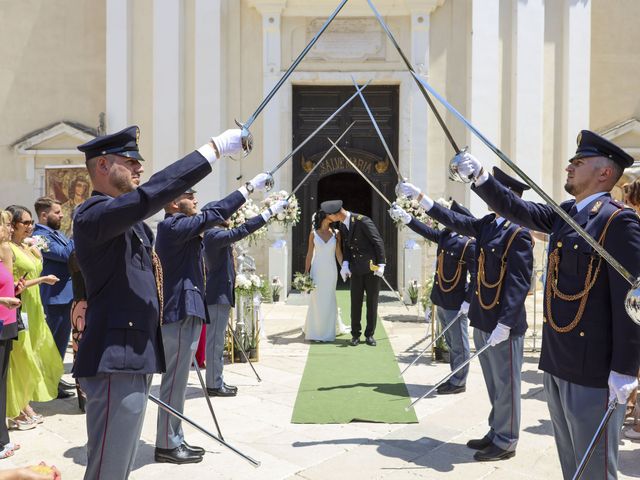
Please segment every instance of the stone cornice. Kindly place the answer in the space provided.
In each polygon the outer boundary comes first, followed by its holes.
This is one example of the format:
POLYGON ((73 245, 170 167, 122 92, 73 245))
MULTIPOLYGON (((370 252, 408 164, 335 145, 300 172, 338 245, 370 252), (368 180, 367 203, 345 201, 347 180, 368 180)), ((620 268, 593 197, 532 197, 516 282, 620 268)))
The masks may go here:
MULTIPOLYGON (((338 0, 315 0, 311 2, 307 0, 247 0, 249 6, 259 11, 262 15, 269 14, 296 17, 327 17, 338 6, 338 0)), ((404 16, 414 14, 430 14, 447 0, 374 0, 375 6, 383 16, 404 16)), ((349 0, 339 14, 339 17, 359 17, 374 16, 366 0, 349 0)))

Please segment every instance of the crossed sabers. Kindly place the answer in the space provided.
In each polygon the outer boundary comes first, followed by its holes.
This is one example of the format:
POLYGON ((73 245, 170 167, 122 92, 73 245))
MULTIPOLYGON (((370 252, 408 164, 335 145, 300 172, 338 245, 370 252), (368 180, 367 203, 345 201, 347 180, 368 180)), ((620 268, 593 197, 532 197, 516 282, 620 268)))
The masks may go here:
MULTIPOLYGON (((635 278, 593 238, 588 234, 511 160, 485 137, 463 116, 428 84, 425 79, 419 76, 402 50, 382 17, 371 0, 367 1, 376 18, 411 74, 457 156, 461 151, 439 113, 429 94, 430 93, 451 113, 466 125, 469 130, 485 144, 553 208, 555 212, 581 236, 615 269, 634 287, 627 296, 637 295, 640 288, 640 279, 635 278)), ((348 1, 342 0, 338 6, 268 94, 250 117, 243 123, 235 121, 242 131, 243 156, 247 156, 252 150, 253 139, 249 129, 262 111, 304 58, 348 1)), ((356 92, 330 116, 307 138, 269 172, 268 190, 274 187, 273 174, 280 168, 358 95, 361 99, 400 181, 407 181, 401 174, 384 138, 362 93, 370 81, 360 88, 352 77, 356 92)), ((261 463, 237 450, 223 440, 211 404, 209 406, 218 430, 219 437, 204 429, 168 405, 150 395, 150 399, 171 414, 180 418, 242 457, 256 467, 261 463)), ((574 476, 574 480, 581 477, 600 437, 618 403, 614 399, 610 404, 574 476)), ((327 152, 292 192, 290 196, 300 187, 334 147, 345 159, 391 207, 391 202, 369 180, 337 145, 338 141, 343 137, 352 126, 354 122, 339 137, 336 142, 329 140, 331 146, 327 152)), ((450 376, 489 348, 488 343, 449 375, 450 376)), ((433 389, 413 402, 410 407, 430 394, 433 389)), ((632 319, 640 324, 640 318, 636 319, 630 312, 632 319)), ((455 175, 452 179, 461 179, 455 175)), ((204 394, 209 399, 205 389, 204 394)), ((449 376, 438 384, 443 383, 449 376)))

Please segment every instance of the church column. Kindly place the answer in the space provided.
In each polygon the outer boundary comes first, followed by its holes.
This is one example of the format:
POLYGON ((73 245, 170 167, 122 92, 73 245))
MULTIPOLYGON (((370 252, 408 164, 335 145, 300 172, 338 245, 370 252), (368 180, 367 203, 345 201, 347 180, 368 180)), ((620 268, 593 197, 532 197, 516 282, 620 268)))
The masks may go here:
MULTIPOLYGON (((268 94, 281 77, 281 15, 287 0, 274 0, 267 2, 256 2, 255 6, 262 16, 262 43, 263 99, 268 94)), ((263 170, 268 172, 279 162, 283 155, 282 150, 283 145, 289 147, 292 140, 282 141, 282 118, 283 102, 281 89, 271 100, 261 113, 262 133, 263 170)), ((288 232, 281 231, 272 223, 270 227, 271 232, 270 236, 273 240, 269 248, 268 269, 268 282, 275 276, 279 277, 283 285, 283 295, 288 296, 290 275, 289 269, 288 232)), ((276 173, 274 177, 275 182, 274 191, 283 188, 283 175, 290 171, 290 163, 276 173)))
MULTIPOLYGON (((217 135, 223 130, 232 126, 222 122, 227 107, 222 91, 222 79, 223 71, 221 55, 223 47, 222 36, 222 29, 223 13, 221 7, 221 0, 195 0, 195 138, 196 148, 210 140, 211 136, 217 135)), ((221 161, 214 165, 213 172, 198 184, 199 195, 202 203, 224 197, 227 191, 225 179, 226 161, 221 161)))
MULTIPOLYGON (((499 2, 470 2, 471 13, 469 60, 469 79, 468 108, 467 117, 475 127, 494 143, 499 143, 500 135, 500 105, 499 98, 500 74, 501 70, 499 60, 499 2)), ((469 134, 469 151, 477 157, 489 171, 499 162, 498 158, 473 135, 469 134)), ((469 202, 470 210, 477 216, 487 213, 486 204, 476 195, 469 195, 469 202)))
POLYGON ((106 115, 107 131, 112 132, 125 128, 129 123, 129 112, 131 81, 130 55, 131 49, 131 32, 130 27, 131 17, 129 0, 111 0, 106 3, 106 115))
POLYGON ((156 172, 180 158, 182 151, 181 141, 182 137, 182 60, 182 38, 183 6, 181 0, 173 1, 155 0, 153 11, 153 140, 153 168, 156 172))
MULTIPOLYGON (((530 0, 526 2, 519 1, 513 2, 513 51, 511 97, 512 119, 510 127, 512 148, 510 157, 538 185, 542 185, 543 151, 543 115, 544 25, 545 19, 544 0, 530 0)), ((534 194, 526 192, 525 198, 539 198, 534 194)))
POLYGON ((566 165, 565 161, 572 157, 575 152, 577 135, 582 129, 589 128, 590 120, 589 116, 590 88, 591 29, 591 0, 570 0, 563 3, 563 30, 562 121, 563 130, 561 152, 562 157, 554 163, 559 167, 555 176, 557 180, 556 192, 562 192, 562 185, 566 176, 564 169, 566 165))

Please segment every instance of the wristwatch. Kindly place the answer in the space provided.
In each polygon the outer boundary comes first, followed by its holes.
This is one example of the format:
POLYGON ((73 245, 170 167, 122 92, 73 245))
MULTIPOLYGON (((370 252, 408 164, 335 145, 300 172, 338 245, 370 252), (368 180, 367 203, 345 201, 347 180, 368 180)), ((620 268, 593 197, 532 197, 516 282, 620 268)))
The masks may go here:
POLYGON ((254 192, 254 186, 250 183, 252 182, 247 181, 245 184, 245 186, 247 190, 250 194, 254 192))

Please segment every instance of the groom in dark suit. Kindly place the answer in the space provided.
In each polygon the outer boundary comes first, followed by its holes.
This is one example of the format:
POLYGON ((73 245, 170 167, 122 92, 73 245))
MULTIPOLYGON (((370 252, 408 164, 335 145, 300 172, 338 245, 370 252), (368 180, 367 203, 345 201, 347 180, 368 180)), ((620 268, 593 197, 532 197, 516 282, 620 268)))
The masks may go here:
POLYGON ((328 216, 332 222, 339 222, 339 229, 341 234, 344 257, 340 273, 344 282, 351 276, 351 287, 350 291, 351 305, 351 332, 352 336, 351 345, 356 347, 360 342, 362 307, 364 292, 367 296, 367 319, 365 333, 366 343, 371 346, 377 346, 374 338, 377 316, 378 297, 380 288, 380 277, 383 277, 386 261, 383 241, 375 225, 369 217, 345 210, 341 199, 322 202, 321 208, 328 216))

